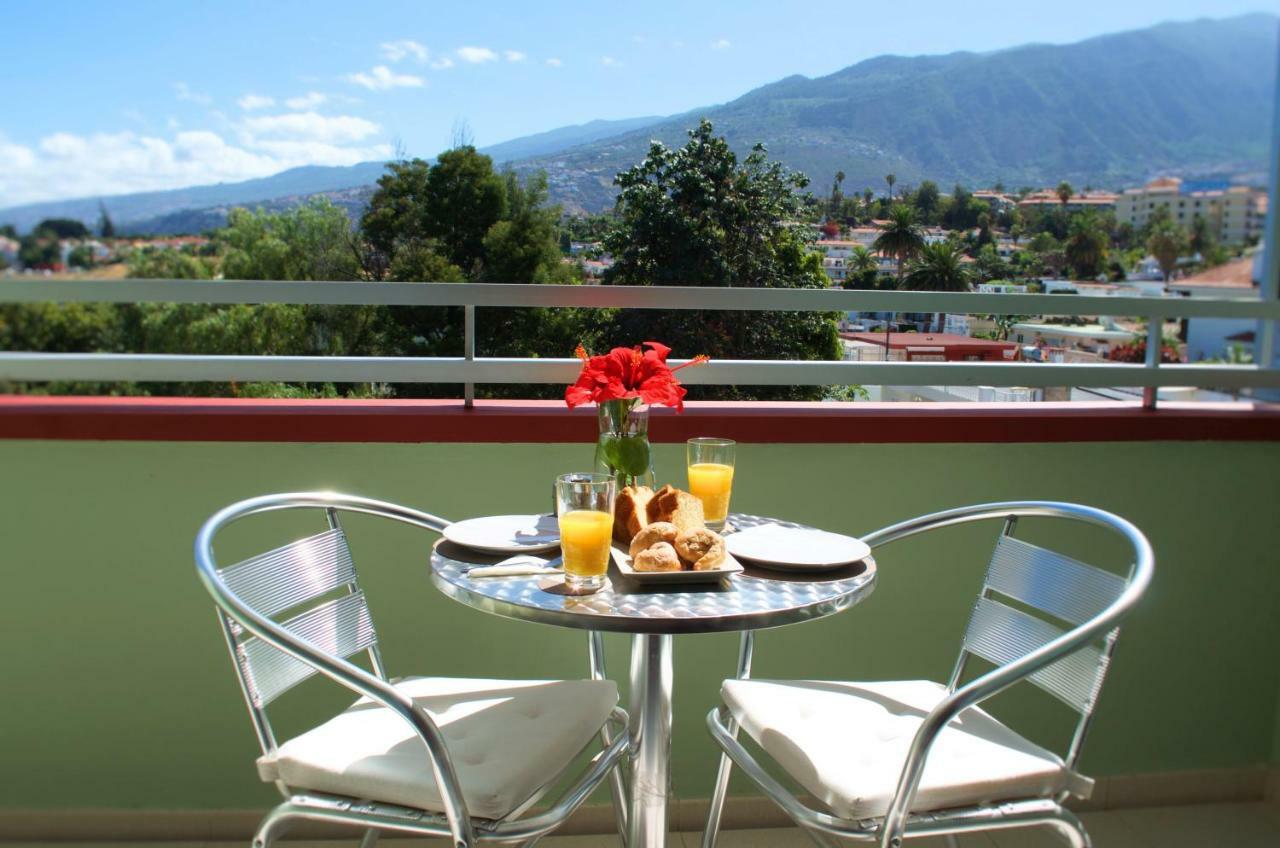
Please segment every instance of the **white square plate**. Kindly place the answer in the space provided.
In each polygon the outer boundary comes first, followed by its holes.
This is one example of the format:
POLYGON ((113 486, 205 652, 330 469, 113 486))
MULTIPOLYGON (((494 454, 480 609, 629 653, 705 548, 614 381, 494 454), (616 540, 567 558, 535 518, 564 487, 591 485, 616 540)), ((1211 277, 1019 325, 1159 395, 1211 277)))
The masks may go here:
POLYGON ((630 554, 616 546, 611 548, 612 555, 620 573, 626 577, 642 584, 691 584, 715 582, 729 575, 743 571, 742 565, 731 555, 726 552, 726 558, 719 568, 699 571, 672 571, 660 572, 638 571, 632 568, 630 554))

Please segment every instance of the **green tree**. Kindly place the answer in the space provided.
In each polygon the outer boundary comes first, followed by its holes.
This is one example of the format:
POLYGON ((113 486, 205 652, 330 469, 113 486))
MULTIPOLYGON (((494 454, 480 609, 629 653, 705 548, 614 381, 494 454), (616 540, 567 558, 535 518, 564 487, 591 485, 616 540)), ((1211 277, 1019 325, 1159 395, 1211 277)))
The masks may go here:
POLYGON ((1209 222, 1201 215, 1197 214, 1193 218, 1190 229, 1188 241, 1188 246, 1192 252, 1199 254, 1203 257, 1208 257, 1216 245, 1216 240, 1209 222))
POLYGON ((210 263, 200 258, 178 250, 167 248, 145 248, 131 252, 126 259, 127 275, 132 278, 157 279, 211 279, 214 273, 210 263))
MULTIPOLYGON (((401 268, 423 266, 423 254, 429 241, 427 213, 425 207, 429 163, 420 159, 387 163, 386 172, 377 181, 377 187, 360 221, 360 231, 368 248, 363 265, 365 274, 372 279, 385 279, 402 251, 412 252, 415 257, 401 263, 401 268)), ((393 275, 392 279, 431 280, 435 277, 404 277, 393 275)))
POLYGON ((1067 261, 1072 268, 1076 277, 1080 279, 1094 279, 1105 269, 1110 239, 1109 235, 1100 218, 1091 211, 1072 216, 1068 229, 1068 236, 1064 247, 1067 261))
MULTIPOLYGON (((802 228, 786 223, 797 218, 801 202, 796 193, 808 184, 808 179, 770 160, 760 144, 741 162, 723 137, 716 136, 711 123, 705 120, 688 133, 688 143, 676 150, 654 141, 644 161, 615 177, 620 189, 617 224, 604 240, 616 263, 605 273, 605 284, 773 287, 826 287, 820 255, 810 250, 802 228)), ((628 310, 618 313, 605 329, 603 341, 629 345, 653 338, 671 346, 679 357, 702 353, 719 358, 839 359, 838 339, 833 314, 628 310)), ((731 387, 719 390, 693 387, 695 396, 819 398, 822 391, 808 387, 741 390, 731 387)))
POLYGON ((114 238, 116 234, 116 228, 103 202, 99 202, 98 236, 105 238, 114 238))
POLYGON ((19 237, 15 227, 11 224, 0 225, 0 237, 5 237, 17 240, 19 237))
POLYGON ((1182 229, 1167 218, 1156 222, 1147 239, 1147 249, 1159 264, 1165 282, 1169 281, 1176 267, 1178 258, 1186 247, 1187 241, 1186 235, 1182 229))
POLYGON ((909 263, 907 270, 901 279, 900 288, 913 291, 960 292, 971 290, 971 276, 964 263, 964 253, 959 245, 950 241, 939 241, 923 246, 909 263))
POLYGON ((893 200, 893 188, 896 182, 896 175, 891 173, 884 176, 888 187, 887 199, 891 201, 893 200))
POLYGON ((241 208, 233 209, 229 215, 227 227, 219 233, 218 240, 225 245, 222 268, 225 278, 251 280, 357 280, 361 278, 361 264, 348 217, 345 212, 325 198, 318 198, 281 213, 254 212, 241 208))
POLYGON ((556 235, 559 207, 544 206, 547 195, 547 180, 544 171, 529 176, 523 184, 513 171, 504 174, 508 211, 508 217, 493 224, 483 239, 483 269, 480 279, 484 281, 515 283, 572 283, 570 266, 562 262, 556 235))
POLYGON ((59 261, 60 254, 58 241, 57 237, 46 232, 37 231, 22 238, 19 245, 18 260, 21 265, 26 268, 50 268, 59 261))
POLYGON ((978 282, 1007 279, 1012 275, 1012 270, 1009 264, 998 253, 994 245, 988 244, 978 250, 973 267, 973 278, 978 282))
POLYGON ((1064 180, 1057 185, 1055 192, 1062 206, 1064 214, 1070 200, 1074 193, 1074 190, 1070 183, 1064 180))
POLYGON ((34 229, 33 233, 49 235, 57 239, 81 239, 88 238, 91 234, 87 227, 79 220, 67 218, 50 218, 40 221, 34 229))
POLYGON ((897 277, 900 288, 902 282, 907 261, 919 253, 925 244, 923 229, 919 224, 914 209, 905 205, 898 204, 891 208, 887 221, 881 225, 881 231, 873 243, 872 248, 883 255, 895 258, 898 264, 897 277))
POLYGON ((919 214, 921 221, 928 223, 936 220, 934 216, 938 210, 941 195, 938 185, 930 180, 924 180, 914 194, 914 204, 919 214))
POLYGON ((846 261, 846 288, 859 289, 873 289, 878 288, 879 262, 874 253, 861 245, 857 245, 852 248, 850 255, 846 261))
MULTIPOLYGON (((899 288, 916 291, 955 292, 971 291, 971 276, 964 264, 964 254, 960 244, 949 241, 940 241, 924 245, 910 262, 906 273, 900 277, 899 288)), ((936 313, 934 321, 935 331, 941 331, 944 321, 942 313, 936 313)))
POLYGON ((483 259, 485 236, 493 225, 504 218, 507 210, 506 186, 502 177, 494 172, 492 159, 467 145, 444 152, 427 174, 423 209, 425 213, 425 235, 438 239, 447 260, 470 275, 483 259))
POLYGON ((92 247, 86 244, 80 244, 70 250, 66 264, 71 268, 89 269, 93 268, 96 264, 92 247))

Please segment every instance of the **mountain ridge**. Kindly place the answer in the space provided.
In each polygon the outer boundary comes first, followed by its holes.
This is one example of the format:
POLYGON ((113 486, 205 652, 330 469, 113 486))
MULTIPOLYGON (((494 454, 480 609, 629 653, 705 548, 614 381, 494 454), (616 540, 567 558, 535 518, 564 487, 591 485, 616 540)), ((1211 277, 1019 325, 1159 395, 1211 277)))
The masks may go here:
MULTIPOLYGON (((900 187, 931 179, 943 185, 1048 185, 1060 180, 1118 188, 1164 172, 1186 176, 1264 174, 1274 88, 1278 18, 1265 12, 1227 18, 1162 23, 1143 29, 1101 35, 1070 44, 1029 44, 981 53, 965 51, 920 56, 878 55, 815 78, 794 74, 752 89, 731 100, 669 116, 587 122, 514 139, 480 149, 520 171, 546 170, 552 199, 572 212, 603 210, 614 202, 613 175, 641 160, 653 138, 675 147, 700 118, 707 117, 741 154, 760 140, 775 159, 808 174, 816 191, 824 191, 838 169, 846 173, 845 191, 882 187, 884 174, 896 173, 900 187)), ((354 213, 385 165, 368 162, 344 168, 306 166, 257 180, 103 198, 117 225, 158 232, 189 222, 216 221, 230 206, 247 204, 275 208, 319 194, 334 197, 354 213)), ((0 208, 0 221, 28 229, 43 217, 76 217, 90 224, 98 218, 98 197, 0 208)))

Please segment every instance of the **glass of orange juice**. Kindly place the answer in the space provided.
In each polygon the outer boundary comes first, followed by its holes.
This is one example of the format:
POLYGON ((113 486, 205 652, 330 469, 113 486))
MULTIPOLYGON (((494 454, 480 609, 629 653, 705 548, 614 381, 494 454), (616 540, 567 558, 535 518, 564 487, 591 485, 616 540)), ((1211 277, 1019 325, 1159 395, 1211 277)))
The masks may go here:
POLYGON ((700 499, 703 505, 705 522, 708 528, 717 532, 723 530, 728 514, 735 464, 736 442, 728 439, 706 437, 690 438, 687 443, 687 470, 689 491, 700 499))
POLYGON ((604 587, 610 553, 616 485, 613 475, 586 472, 561 475, 556 480, 556 504, 566 588, 576 594, 590 594, 604 587))

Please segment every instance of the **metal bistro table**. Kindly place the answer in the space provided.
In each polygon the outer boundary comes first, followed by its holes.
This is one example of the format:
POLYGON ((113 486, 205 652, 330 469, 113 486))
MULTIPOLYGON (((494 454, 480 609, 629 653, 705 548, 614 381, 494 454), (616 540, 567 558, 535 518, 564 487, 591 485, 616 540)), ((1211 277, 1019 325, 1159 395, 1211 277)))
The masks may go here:
MULTIPOLYGON (((444 594, 462 603, 493 614, 529 621, 592 631, 593 662, 603 657, 599 631, 633 633, 630 678, 630 721, 637 748, 632 760, 627 824, 629 848, 661 848, 667 838, 672 712, 672 635, 757 630, 825 617, 853 606, 874 589, 876 567, 873 558, 832 571, 790 575, 745 565, 745 571, 713 584, 642 586, 622 576, 611 562, 608 587, 593 595, 575 596, 547 590, 551 578, 540 576, 468 579, 467 572, 473 565, 490 563, 499 559, 439 540, 432 551, 432 581, 444 594)), ((749 515, 732 514, 729 523, 738 530, 766 522, 797 525, 749 515)))

